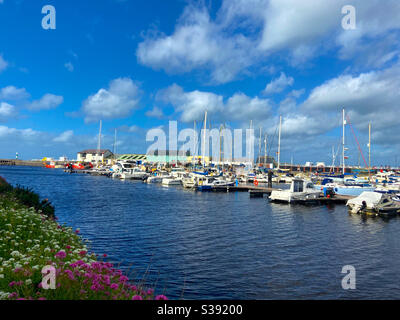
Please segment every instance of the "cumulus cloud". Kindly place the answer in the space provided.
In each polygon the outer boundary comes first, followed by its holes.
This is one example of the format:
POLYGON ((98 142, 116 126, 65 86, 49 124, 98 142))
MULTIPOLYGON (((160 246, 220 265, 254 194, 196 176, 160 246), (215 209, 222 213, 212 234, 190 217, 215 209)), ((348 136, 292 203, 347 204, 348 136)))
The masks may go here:
POLYGON ((14 86, 9 86, 2 88, 0 91, 0 99, 11 101, 15 101, 22 100, 26 99, 30 97, 30 95, 26 90, 25 88, 18 88, 14 86))
POLYGON ((102 88, 95 94, 90 96, 82 103, 82 110, 85 115, 85 122, 91 122, 103 119, 112 119, 128 117, 137 106, 139 101, 139 87, 129 78, 119 78, 111 81, 107 89, 102 88))
POLYGON ((289 86, 292 86, 295 80, 291 77, 287 77, 285 73, 281 71, 280 77, 273 80, 269 83, 268 83, 266 87, 263 91, 263 94, 267 95, 270 94, 279 93, 289 86))
POLYGON ((249 97, 242 93, 236 93, 225 101, 223 96, 210 92, 205 92, 197 90, 189 92, 186 92, 179 86, 175 84, 163 90, 158 93, 157 98, 162 101, 173 105, 176 113, 180 114, 181 121, 186 122, 190 122, 196 120, 200 120, 204 118, 205 111, 215 120, 241 121, 256 120, 269 115, 271 111, 271 102, 267 99, 261 99, 257 97, 249 97))
POLYGON ((0 126, 0 138, 8 137, 19 138, 25 138, 29 139, 34 137, 38 135, 40 133, 30 128, 24 129, 20 129, 12 128, 5 126, 0 126))
POLYGON ((313 58, 336 50, 340 59, 355 60, 362 54, 362 62, 369 66, 382 66, 399 58, 400 47, 398 37, 400 30, 400 3, 396 0, 387 0, 384 5, 379 0, 355 0, 351 3, 356 9, 356 30, 344 30, 341 25, 343 16, 341 9, 345 5, 349 5, 347 0, 328 1, 312 0, 299 1, 295 0, 225 0, 216 15, 215 19, 211 18, 207 8, 203 6, 195 6, 191 3, 186 7, 173 32, 169 35, 159 33, 154 36, 148 36, 139 45, 136 52, 138 61, 157 70, 162 69, 169 73, 180 73, 195 70, 210 70, 211 80, 216 83, 224 83, 234 80, 238 75, 251 71, 251 67, 261 63, 270 64, 270 59, 284 52, 290 64, 297 67, 302 66, 313 58))
MULTIPOLYGON (((400 85, 400 64, 380 71, 372 71, 355 75, 341 75, 326 82, 312 90, 309 96, 302 105, 302 109, 310 112, 321 111, 335 111, 343 107, 353 112, 355 116, 364 118, 367 115, 372 118, 373 114, 377 115, 383 111, 386 112, 397 113, 400 108, 400 92, 398 89, 400 85)), ((380 122, 381 117, 377 116, 374 120, 380 122)))
POLYGON ((14 117, 16 114, 16 110, 14 106, 4 102, 0 102, 0 121, 5 121, 12 117, 14 117))
POLYGON ((8 66, 8 62, 4 59, 2 54, 0 54, 0 73, 4 71, 8 66))
POLYGON ((146 112, 145 115, 149 117, 156 118, 160 119, 164 117, 164 115, 162 109, 159 109, 161 108, 155 106, 153 109, 146 112))
POLYGON ((225 36, 221 29, 221 26, 211 20, 208 10, 204 7, 195 7, 191 4, 186 8, 177 25, 173 34, 169 36, 162 35, 155 38, 146 38, 143 42, 139 44, 137 51, 137 57, 139 62, 155 69, 163 69, 169 73, 178 73, 187 72, 200 67, 212 68, 211 78, 213 82, 220 83, 228 82, 233 79, 239 72, 247 67, 251 64, 249 57, 253 53, 247 50, 250 40, 240 34, 232 36, 225 36))
POLYGON ((41 98, 39 100, 35 100, 28 105, 27 108, 33 111, 47 110, 56 108, 57 107, 61 104, 63 103, 64 98, 61 96, 59 96, 52 94, 47 93, 41 98))
POLYGON ((53 139, 54 142, 59 142, 64 143, 70 141, 74 135, 74 134, 73 130, 67 130, 58 136, 53 139))
POLYGON ((119 131, 131 133, 137 132, 141 129, 138 126, 134 125, 129 126, 125 125, 118 127, 118 129, 119 131))

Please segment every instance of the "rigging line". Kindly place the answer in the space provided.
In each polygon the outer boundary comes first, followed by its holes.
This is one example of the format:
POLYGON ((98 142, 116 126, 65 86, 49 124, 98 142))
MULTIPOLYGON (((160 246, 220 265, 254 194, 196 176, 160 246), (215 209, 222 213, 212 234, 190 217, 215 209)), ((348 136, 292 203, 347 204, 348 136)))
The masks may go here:
POLYGON ((267 156, 269 156, 273 145, 274 143, 275 138, 278 128, 279 127, 276 127, 271 143, 270 143, 268 151, 267 156))
POLYGON ((366 166, 367 168, 368 166, 363 153, 361 147, 355 134, 354 129, 352 125, 348 116, 346 114, 348 122, 353 133, 354 137, 356 141, 360 152, 364 162, 366 166))

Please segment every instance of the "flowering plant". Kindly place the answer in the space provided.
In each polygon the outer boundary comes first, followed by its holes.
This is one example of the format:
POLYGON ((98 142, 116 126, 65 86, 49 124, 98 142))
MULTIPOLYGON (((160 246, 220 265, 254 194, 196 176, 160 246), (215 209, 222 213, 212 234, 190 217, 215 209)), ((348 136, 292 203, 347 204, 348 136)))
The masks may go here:
POLYGON ((52 299, 62 300, 89 299, 131 299, 135 300, 152 299, 167 299, 164 295, 155 296, 153 290, 147 290, 143 287, 134 284, 118 269, 108 262, 98 261, 94 253, 89 253, 87 246, 77 232, 66 226, 58 223, 33 207, 29 208, 3 194, 0 194, 0 236, 2 240, 0 244, 0 299, 12 299, 20 300, 31 299, 35 300, 52 299), (41 269, 45 266, 53 266, 56 271, 56 288, 46 290, 42 284, 43 277, 41 269))

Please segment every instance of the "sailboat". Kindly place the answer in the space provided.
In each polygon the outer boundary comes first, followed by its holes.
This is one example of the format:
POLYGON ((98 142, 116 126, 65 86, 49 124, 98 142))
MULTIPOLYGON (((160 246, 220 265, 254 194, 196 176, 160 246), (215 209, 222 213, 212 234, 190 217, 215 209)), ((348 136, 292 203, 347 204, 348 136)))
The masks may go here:
POLYGON ((361 195, 365 191, 373 192, 376 188, 370 184, 356 178, 346 177, 346 167, 345 160, 348 159, 345 152, 347 150, 345 142, 345 129, 347 124, 345 110, 343 107, 342 114, 342 175, 338 177, 327 177, 323 180, 322 184, 326 187, 332 188, 335 193, 340 195, 357 196, 361 195))

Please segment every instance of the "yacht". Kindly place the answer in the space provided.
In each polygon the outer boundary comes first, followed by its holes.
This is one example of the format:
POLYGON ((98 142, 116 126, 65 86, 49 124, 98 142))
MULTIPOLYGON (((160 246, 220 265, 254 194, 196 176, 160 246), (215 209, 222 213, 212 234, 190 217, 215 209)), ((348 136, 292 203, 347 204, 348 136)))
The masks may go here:
POLYGON ((138 180, 142 180, 146 179, 149 175, 149 174, 143 171, 136 167, 131 169, 124 171, 126 172, 121 173, 119 178, 122 179, 129 179, 138 180))
POLYGON ((187 176, 186 172, 183 170, 184 171, 178 170, 174 170, 176 171, 171 171, 171 176, 162 179, 162 185, 165 186, 178 185, 182 185, 182 182, 183 178, 187 176))
POLYGON ((289 189, 283 189, 273 190, 269 198, 272 201, 292 203, 295 202, 301 202, 311 200, 315 200, 319 198, 321 194, 320 190, 315 189, 313 183, 310 181, 297 178, 293 178, 289 189))
POLYGON ((164 178, 168 178, 171 177, 169 173, 166 171, 159 171, 161 172, 156 172, 155 175, 149 176, 146 181, 148 183, 162 183, 162 181, 164 178))

